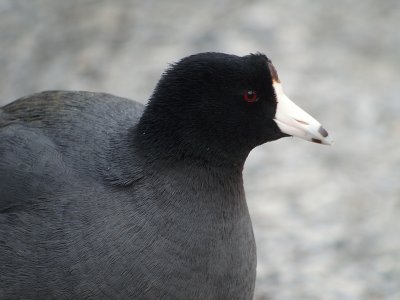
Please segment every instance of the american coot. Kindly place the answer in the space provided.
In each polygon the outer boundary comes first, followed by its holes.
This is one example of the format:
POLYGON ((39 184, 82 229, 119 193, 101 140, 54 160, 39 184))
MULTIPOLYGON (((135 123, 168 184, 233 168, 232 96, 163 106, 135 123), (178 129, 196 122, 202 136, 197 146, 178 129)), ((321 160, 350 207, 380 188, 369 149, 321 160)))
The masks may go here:
POLYGON ((102 93, 55 91, 42 92, 22 98, 0 109, 0 299, 252 299, 256 273, 256 248, 242 183, 242 169, 248 153, 257 145, 286 136, 298 136, 307 140, 325 144, 331 143, 328 134, 317 121, 294 104, 284 95, 274 66, 264 54, 253 54, 242 57, 218 53, 203 53, 186 57, 171 67, 164 73, 146 107, 129 100, 102 93))

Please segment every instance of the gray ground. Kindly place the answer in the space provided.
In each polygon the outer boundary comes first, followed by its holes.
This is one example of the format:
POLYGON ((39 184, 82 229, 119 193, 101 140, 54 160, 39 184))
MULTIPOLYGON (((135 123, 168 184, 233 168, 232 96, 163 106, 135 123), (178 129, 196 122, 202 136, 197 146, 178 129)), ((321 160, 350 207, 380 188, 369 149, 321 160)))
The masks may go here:
POLYGON ((26 94, 48 89, 77 89, 108 92, 145 102, 166 64, 189 54, 205 51, 218 51, 239 54, 261 51, 272 58, 289 96, 323 123, 336 140, 334 147, 321 146, 290 138, 262 146, 252 152, 245 168, 245 183, 258 246, 258 277, 255 299, 361 299, 400 299, 400 99, 400 1, 264 1, 260 0, 212 1, 108 1, 0 0, 0 103, 4 104, 26 94))

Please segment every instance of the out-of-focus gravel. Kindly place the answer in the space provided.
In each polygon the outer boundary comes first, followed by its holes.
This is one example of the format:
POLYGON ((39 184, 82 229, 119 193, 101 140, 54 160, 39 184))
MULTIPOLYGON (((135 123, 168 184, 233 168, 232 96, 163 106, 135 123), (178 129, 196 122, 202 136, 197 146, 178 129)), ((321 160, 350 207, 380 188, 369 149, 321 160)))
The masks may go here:
POLYGON ((205 51, 217 51, 239 54, 261 51, 267 54, 275 63, 288 96, 322 122, 337 142, 331 148, 289 138, 261 146, 252 152, 245 168, 245 185, 258 246, 258 275, 255 299, 302 299, 345 300, 400 299, 400 71, 400 1, 395 1, 264 1, 260 0, 186 1, 105 1, 1 0, 0 5, 0 103, 4 104, 26 94, 49 89, 76 89, 107 92, 145 102, 166 65, 188 54, 205 51))

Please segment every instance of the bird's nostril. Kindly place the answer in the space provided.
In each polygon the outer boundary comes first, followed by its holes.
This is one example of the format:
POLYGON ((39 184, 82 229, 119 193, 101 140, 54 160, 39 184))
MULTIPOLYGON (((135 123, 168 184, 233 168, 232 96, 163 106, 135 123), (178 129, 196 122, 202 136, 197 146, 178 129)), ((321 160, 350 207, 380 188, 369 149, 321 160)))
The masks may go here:
POLYGON ((309 123, 307 123, 307 122, 296 119, 295 120, 300 123, 305 125, 309 125, 309 123))

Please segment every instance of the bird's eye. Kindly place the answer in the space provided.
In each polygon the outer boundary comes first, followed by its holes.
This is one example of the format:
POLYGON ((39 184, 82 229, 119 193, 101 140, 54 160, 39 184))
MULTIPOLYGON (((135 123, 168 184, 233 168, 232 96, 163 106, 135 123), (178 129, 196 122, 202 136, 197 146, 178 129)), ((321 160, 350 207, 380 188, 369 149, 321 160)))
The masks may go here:
POLYGON ((243 97, 245 101, 249 103, 253 103, 257 101, 258 101, 258 97, 256 91, 252 90, 248 90, 244 92, 243 97))

